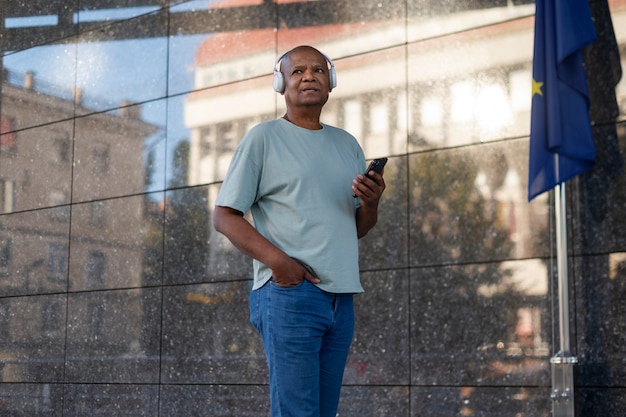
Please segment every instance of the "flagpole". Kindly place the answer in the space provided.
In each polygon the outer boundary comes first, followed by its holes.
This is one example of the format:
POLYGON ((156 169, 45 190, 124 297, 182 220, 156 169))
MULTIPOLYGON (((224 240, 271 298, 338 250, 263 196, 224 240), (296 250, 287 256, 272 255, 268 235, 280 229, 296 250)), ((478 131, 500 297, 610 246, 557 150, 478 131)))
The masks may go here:
POLYGON ((555 186, 555 203, 557 259, 559 311, 559 321, 560 351, 564 354, 568 354, 570 350, 569 309, 568 274, 567 254, 568 246, 566 220, 566 188, 564 183, 560 183, 555 186))
MULTIPOLYGON (((557 262, 558 296, 559 322, 559 336, 560 350, 550 359, 552 371, 552 390, 551 397, 553 405, 553 417, 574 417, 574 392, 573 365, 577 363, 577 358, 572 356, 570 352, 569 299, 567 252, 566 203, 566 188, 565 183, 557 183, 554 189, 555 201, 556 242, 557 262)), ((558 173, 558 156, 555 155, 557 171, 558 173)))
POLYGON ((552 375, 552 389, 551 393, 553 417, 574 417, 574 391, 573 366, 578 360, 570 353, 569 303, 568 290, 565 182, 588 170, 594 165, 596 152, 589 116, 589 95, 583 63, 583 48, 596 40, 596 34, 588 0, 535 0, 535 36, 533 52, 531 124, 530 134, 528 195, 530 200, 544 192, 554 188, 558 285, 558 302, 559 338, 560 350, 550 359, 552 375))

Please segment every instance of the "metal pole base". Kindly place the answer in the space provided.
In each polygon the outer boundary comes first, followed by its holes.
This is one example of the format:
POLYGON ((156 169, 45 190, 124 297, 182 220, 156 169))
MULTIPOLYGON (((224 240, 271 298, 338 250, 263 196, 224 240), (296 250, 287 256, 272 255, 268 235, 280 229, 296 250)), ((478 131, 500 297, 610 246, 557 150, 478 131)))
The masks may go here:
POLYGON ((552 417, 574 417, 574 388, 573 367, 577 362, 577 357, 566 357, 560 352, 550 359, 552 375, 552 391, 551 395, 552 403, 552 417))

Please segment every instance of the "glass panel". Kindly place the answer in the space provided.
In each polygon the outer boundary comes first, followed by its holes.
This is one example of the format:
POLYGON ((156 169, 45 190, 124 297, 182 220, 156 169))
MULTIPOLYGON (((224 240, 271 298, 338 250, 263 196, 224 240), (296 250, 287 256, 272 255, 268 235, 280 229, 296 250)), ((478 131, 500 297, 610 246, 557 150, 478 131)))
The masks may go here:
POLYGON ((411 156, 409 170, 412 184, 410 236, 411 261, 413 265, 484 260, 497 260, 545 255, 549 254, 548 225, 547 193, 527 204, 525 169, 527 151, 526 144, 519 141, 510 141, 503 144, 457 149, 411 156))
POLYGON ((372 158, 405 153, 407 149, 407 130, 408 122, 406 86, 401 81, 406 80, 406 70, 403 64, 406 60, 406 49, 402 47, 383 50, 337 61, 337 87, 332 93, 323 113, 324 119, 330 124, 346 129, 356 137, 368 158, 372 158))
POLYGON ((582 227, 572 228, 569 233, 569 248, 576 253, 595 255, 615 251, 622 252, 626 246, 626 223, 624 213, 626 205, 626 176, 624 176, 624 155, 626 155, 626 123, 621 123, 616 125, 594 126, 594 137, 601 137, 602 141, 598 142, 596 146, 597 157, 598 161, 595 169, 573 181, 579 202, 568 202, 569 208, 581 203, 585 208, 587 214, 580 219, 582 227))
POLYGON ((209 409, 212 416, 227 416, 256 417, 260 415, 266 415, 269 409, 269 389, 263 385, 242 386, 232 385, 228 386, 186 385, 182 386, 166 385, 161 389, 161 404, 160 408, 162 415, 173 416, 201 416, 206 414, 209 409))
POLYGON ((409 414, 410 409, 409 402, 409 390, 405 387, 368 386, 347 386, 342 388, 342 393, 338 413, 339 416, 364 417, 387 416, 402 417, 407 417, 410 415, 418 416, 422 414, 409 414))
POLYGON ((413 331, 411 337, 412 382, 421 385, 545 385, 549 383, 550 373, 549 362, 552 325, 551 306, 547 297, 550 268, 541 260, 524 260, 499 263, 417 269, 411 271, 411 319, 413 331))
POLYGON ((279 8, 278 51, 282 52, 302 44, 313 44, 332 58, 355 55, 397 46, 404 45, 406 41, 406 30, 405 25, 406 9, 405 0, 391 0, 384 3, 337 1, 320 7, 310 2, 297 6, 279 8), (333 15, 342 17, 334 20, 333 15))
POLYGON ((17 384, 3 383, 0 386, 0 410, 5 416, 59 417, 63 408, 63 386, 55 384, 27 384, 21 383, 17 384))
POLYGON ((344 383, 352 385, 403 385, 408 383, 410 350, 409 341, 409 288, 408 275, 405 271, 393 270, 393 271, 362 273, 362 281, 365 293, 355 296, 355 334, 344 376, 344 383))
POLYGON ((51 209, 11 214, 6 216, 0 216, 0 257, 2 261, 0 269, 0 296, 12 295, 39 294, 66 291, 68 279, 69 245, 69 220, 70 206, 51 209))
POLYGON ((381 199, 378 211, 378 221, 375 227, 364 237, 360 239, 359 244, 360 266, 362 270, 378 269, 396 267, 405 264, 408 256, 408 214, 406 190, 406 157, 395 157, 389 159, 385 167, 384 175, 386 188, 381 199))
MULTIPOLYGON (((141 113, 140 121, 150 126, 150 133, 143 139, 143 159, 142 166, 144 174, 144 188, 146 192, 159 191, 164 190, 166 186, 165 178, 166 176, 166 159, 172 152, 168 147, 169 127, 167 120, 166 113, 171 114, 175 109, 172 104, 177 98, 172 99, 156 100, 141 105, 141 109, 136 110, 141 113)), ((123 110, 118 112, 124 114, 123 110)))
POLYGON ((251 384, 263 384, 267 382, 267 367, 260 337, 249 323, 249 311, 246 303, 251 285, 250 281, 172 287, 164 289, 162 373, 161 380, 167 383, 235 384, 245 381, 251 384))
POLYGON ((461 386, 459 387, 441 387, 419 388, 411 390, 411 404, 412 416, 444 416, 457 415, 468 416, 475 415, 487 417, 497 417, 505 415, 546 417, 552 415, 551 402, 548 388, 523 387, 501 388, 478 388, 471 386, 461 386))
POLYGON ((134 416, 149 417, 158 415, 158 387, 142 385, 114 385, 92 384, 88 385, 75 384, 67 386, 65 404, 62 415, 76 417, 101 414, 113 417, 134 416))
POLYGON ((619 252, 583 257, 575 260, 570 267, 570 271, 576 271, 574 284, 576 291, 573 300, 575 304, 584 308, 577 309, 575 316, 570 315, 573 324, 571 326, 572 335, 583 335, 588 341, 583 345, 575 346, 578 357, 590 357, 574 367, 575 377, 584 379, 590 385, 609 385, 622 379, 620 375, 608 371, 612 369, 619 369, 626 353, 626 346, 623 342, 626 335, 626 324, 622 319, 626 313, 626 306, 624 302, 626 295, 626 252, 619 252), (596 305, 596 300, 603 300, 600 304, 596 305))
POLYGON ((512 20, 521 20, 527 17, 534 16, 535 8, 533 0, 496 0, 486 1, 466 0, 450 2, 441 2, 437 0, 428 0, 417 2, 408 2, 408 42, 417 42, 432 38, 466 31, 482 27, 487 27, 512 20))
MULTIPOLYGON (((209 34, 210 26, 205 34, 184 37, 185 31, 184 25, 180 31, 170 38, 170 60, 169 83, 170 94, 190 93, 171 100, 168 112, 168 148, 171 154, 176 153, 181 142, 189 142, 188 172, 186 178, 170 177, 170 181, 191 185, 206 184, 222 180, 235 148, 247 130, 262 119, 273 118, 275 114, 274 93, 271 88, 271 79, 266 76, 272 72, 275 55, 275 32, 272 28, 246 31, 228 31, 209 34)), ((197 24, 186 20, 184 10, 202 11, 208 7, 205 1, 191 1, 172 8, 173 18, 181 24, 188 22, 190 26, 197 24)), ((245 26, 255 21, 257 16, 240 13, 236 17, 240 25, 245 26)), ((177 173, 176 162, 170 158, 168 162, 168 173, 177 173)))
MULTIPOLYGON (((209 251, 209 262, 210 266, 209 271, 210 276, 214 279, 224 280, 241 279, 248 279, 253 276, 252 269, 252 259, 244 255, 238 250, 232 244, 225 236, 215 231, 211 225, 211 241, 209 251)), ((216 185, 209 188, 209 207, 213 210, 220 186, 216 185)), ((251 216, 245 217, 252 222, 251 216)))
POLYGON ((163 97, 166 93, 167 79, 167 14, 163 12, 140 15, 133 18, 100 25, 95 29, 82 34, 77 49, 77 59, 78 59, 76 84, 82 95, 81 106, 77 107, 77 113, 84 114, 94 111, 108 110, 163 97), (136 37, 150 34, 155 37, 137 40, 136 37))
POLYGON ((0 298, 0 348, 3 353, 1 378, 2 382, 60 382, 63 377, 63 365, 66 325, 66 295, 45 295, 47 296, 0 298))
MULTIPOLYGON (((53 207, 69 204, 71 192, 71 181, 73 146, 73 122, 62 122, 41 127, 22 130, 2 136, 6 138, 13 135, 10 141, 11 146, 7 146, 6 152, 0 152, 0 213, 8 213, 45 207, 53 207)), ((67 222, 67 218, 63 218, 62 208, 57 209, 59 220, 67 222)))
POLYGON ((79 4, 78 0, 56 1, 35 0, 26 2, 7 2, 3 8, 1 17, 4 21, 2 27, 13 29, 11 35, 7 38, 2 52, 18 50, 62 40, 75 34, 77 29, 72 25, 73 17, 77 10, 79 4))
MULTIPOLYGON (((191 93, 184 102, 185 127, 189 129, 189 171, 187 179, 187 185, 195 185, 212 183, 223 179, 235 149, 248 129, 261 121, 276 117, 275 102, 277 94, 272 89, 271 77, 267 77, 255 78, 232 85, 221 86, 191 93)), ((169 133, 172 140, 177 140, 180 136, 174 131, 169 133)), ((170 167, 167 172, 176 173, 175 167, 170 167)), ((178 121, 174 120, 169 123, 174 126, 178 121)), ((167 163, 174 163, 170 158, 167 163)))
MULTIPOLYGON (((449 147, 529 135, 531 63, 532 59, 533 18, 522 18, 504 23, 479 28, 410 44, 408 50, 410 120, 409 133, 409 150, 421 150, 442 147, 449 147), (509 45, 517 45, 513 49, 509 45)), ((528 5, 508 8, 489 10, 494 13, 528 15, 528 5)), ((483 11, 475 11, 466 15, 454 15, 453 19, 468 18, 468 22, 475 20, 468 27, 477 26, 482 21, 483 11)), ((438 21, 437 26, 441 29, 443 22, 438 21)))
MULTIPOLYGON (((79 97, 78 91, 74 88, 75 84, 76 64, 76 45, 70 44, 57 45, 53 44, 35 47, 4 56, 2 62, 4 66, 2 80, 3 88, 1 100, 2 116, 10 120, 9 128, 18 131, 17 135, 21 136, 19 130, 30 128, 73 118, 75 114, 75 102, 79 97)), ((18 145, 18 149, 28 150, 33 149, 32 145, 23 147, 18 145)), ((33 132, 29 133, 23 132, 24 136, 33 136, 33 132)), ((5 121, 1 130, 5 131, 5 121)), ((68 137, 72 138, 71 129, 68 137)), ((70 129, 73 124, 69 123, 70 129)))
POLYGON ((73 206, 72 219, 72 236, 70 274, 70 287, 72 291, 92 290, 108 288, 125 288, 159 284, 162 280, 159 266, 162 261, 162 207, 142 196, 90 202, 73 206))
MULTIPOLYGON (((144 120, 141 115, 142 106, 129 106, 114 112, 103 113, 76 120, 76 132, 73 201, 80 202, 95 199, 120 196, 144 192, 154 163, 149 161, 145 146, 159 133, 158 127, 144 120)), ((164 107, 160 106, 152 110, 164 115, 164 107)))
POLYGON ((161 290, 157 289, 140 289, 70 294, 69 298, 68 317, 67 353, 65 367, 65 381, 70 382, 131 383, 154 383, 158 381, 161 290))
POLYGON ((165 228, 166 232, 165 247, 165 283, 172 284, 189 283, 206 281, 209 271, 209 262, 210 250, 213 245, 211 237, 215 233, 212 227, 207 195, 208 187, 196 187, 167 192, 166 197, 166 218, 165 228))

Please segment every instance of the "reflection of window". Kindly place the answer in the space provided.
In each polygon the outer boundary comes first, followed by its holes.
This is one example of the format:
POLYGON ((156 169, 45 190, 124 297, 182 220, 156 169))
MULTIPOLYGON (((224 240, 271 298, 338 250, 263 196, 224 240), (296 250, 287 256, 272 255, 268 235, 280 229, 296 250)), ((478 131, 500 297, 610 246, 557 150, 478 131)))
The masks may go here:
POLYGON ((509 75, 510 92, 512 109, 515 111, 526 111, 530 110, 531 104, 531 96, 528 92, 532 77, 530 69, 523 69, 525 70, 512 71, 509 75))
POLYGON ((14 211, 15 207, 15 182, 11 180, 0 179, 0 212, 5 213, 10 213, 14 211))
POLYGON ((54 152, 53 154, 54 162, 61 163, 65 163, 70 161, 71 143, 69 139, 65 138, 58 138, 54 140, 54 152))
POLYGON ((425 127, 442 126, 444 119, 444 108, 442 99, 438 97, 434 96, 430 96, 423 98, 420 104, 420 121, 421 125, 425 127))
POLYGON ((90 251, 87 266, 87 276, 88 288, 101 288, 104 286, 105 278, 105 256, 102 252, 98 251, 90 251))
POLYGON ((61 330, 62 326, 61 320, 62 314, 62 307, 58 300, 48 300, 43 302, 41 309, 41 330, 44 332, 56 331, 61 330))
POLYGON ((11 270, 12 254, 12 245, 13 243, 11 238, 0 238, 0 275, 6 275, 10 274, 11 270))
POLYGON ((401 131, 405 131, 413 126, 413 122, 410 114, 408 110, 408 104, 406 98, 403 93, 398 93, 396 103, 396 128, 401 131))
POLYGON ((344 107, 344 128, 353 135, 358 138, 362 138, 362 122, 362 114, 361 103, 356 100, 350 100, 345 102, 344 107))
POLYGON ((235 146, 235 137, 236 133, 232 123, 224 123, 219 128, 217 140, 216 149, 219 155, 226 153, 226 154, 234 152, 235 146))
POLYGON ((213 78, 214 78, 212 73, 208 71, 206 71, 206 72, 202 78, 202 80, 199 86, 197 87, 202 87, 211 85, 213 82, 213 78))
POLYGON ((48 279, 52 281, 62 281, 66 279, 68 270, 68 246, 61 244, 50 244, 48 250, 48 279))
POLYGON ((109 145, 96 145, 92 152, 93 165, 92 166, 92 173, 97 176, 106 176, 109 174, 110 156, 109 145))
POLYGON ((475 91, 474 86, 470 81, 462 81, 454 84, 451 88, 451 99, 452 103, 451 112, 451 117, 454 122, 470 122, 473 116, 474 96, 475 91))
POLYGON ((9 333, 10 325, 10 305, 7 299, 2 301, 4 302, 0 302, 0 343, 10 343, 10 331, 9 333))
POLYGON ((15 151, 16 143, 15 136, 17 135, 13 131, 13 126, 14 120, 10 118, 5 116, 0 116, 0 149, 3 151, 15 151))
POLYGON ((90 203, 90 224, 93 226, 104 226, 106 218, 106 207, 105 202, 99 201, 90 203))
POLYGON ((48 198, 50 207, 54 207, 50 211, 50 217, 55 220, 65 222, 69 221, 70 211, 69 206, 62 207, 58 207, 68 203, 69 199, 63 191, 57 190, 50 190, 48 198))
POLYGON ((203 158, 211 154, 212 148, 213 137, 212 136, 212 130, 210 127, 206 127, 200 130, 200 157, 203 158))
POLYGON ((484 132, 497 132, 511 122, 512 118, 509 102, 509 99, 504 87, 496 82, 492 84, 482 86, 476 96, 476 100, 474 113, 478 125, 484 132))
POLYGON ((91 335, 96 336, 102 335, 103 331, 104 323, 104 312, 102 304, 97 301, 97 299, 93 299, 88 302, 86 309, 86 317, 88 321, 88 328, 91 335))
POLYGON ((384 134, 389 132, 389 106, 385 103, 378 103, 372 105, 370 109, 370 118, 371 126, 370 130, 372 134, 384 134))

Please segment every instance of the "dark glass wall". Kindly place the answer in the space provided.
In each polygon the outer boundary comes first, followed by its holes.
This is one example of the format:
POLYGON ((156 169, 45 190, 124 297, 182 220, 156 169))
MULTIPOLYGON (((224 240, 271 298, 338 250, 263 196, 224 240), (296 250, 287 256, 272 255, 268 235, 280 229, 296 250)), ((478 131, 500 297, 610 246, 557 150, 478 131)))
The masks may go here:
MULTIPOLYGON (((0 153, 0 416, 267 416, 267 371, 261 341, 248 322, 247 299, 251 285, 251 262, 211 228, 212 205, 234 150, 247 128, 283 114, 284 102, 271 88, 271 72, 279 54, 300 43, 314 45, 333 58, 339 81, 323 113, 323 121, 354 133, 368 157, 389 156, 379 223, 359 244, 364 294, 356 297, 356 332, 346 371, 339 416, 547 416, 552 413, 550 359, 558 349, 553 193, 526 202, 534 4, 527 1, 237 1, 5 1, 0 5, 2 58, 0 153)), ((590 1, 600 40, 586 52, 598 162, 593 170, 568 183, 568 214, 571 328, 576 380, 576 413, 585 416, 620 416, 626 405, 625 345, 626 257, 626 182, 623 169, 626 146, 626 83, 620 79, 626 42, 626 1, 590 1)))

